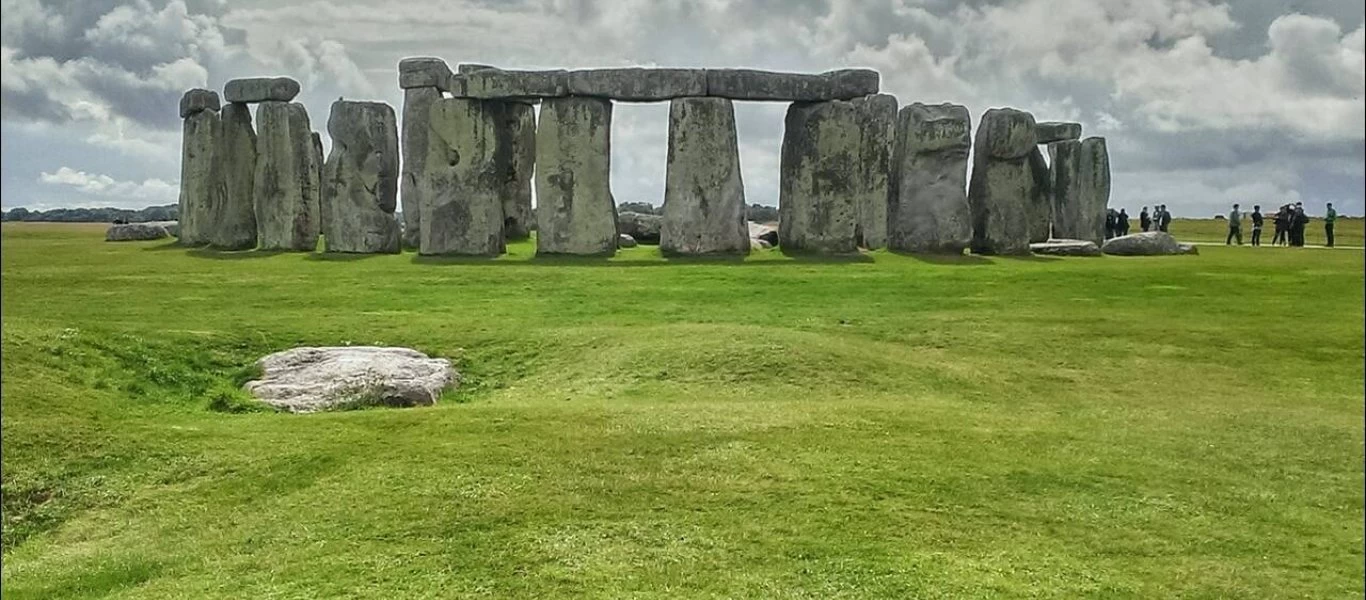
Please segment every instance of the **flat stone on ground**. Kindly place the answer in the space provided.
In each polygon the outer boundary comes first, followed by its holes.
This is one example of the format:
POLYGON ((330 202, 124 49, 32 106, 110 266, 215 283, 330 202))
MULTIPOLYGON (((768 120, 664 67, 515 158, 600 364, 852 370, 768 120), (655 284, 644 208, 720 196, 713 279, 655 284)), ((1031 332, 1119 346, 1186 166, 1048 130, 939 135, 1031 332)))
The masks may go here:
POLYGON ((1100 247, 1088 240, 1051 239, 1044 242, 1030 244, 1030 249, 1034 254, 1064 256, 1098 256, 1102 254, 1100 247))
POLYGON ((265 403, 282 410, 297 413, 307 413, 360 406, 424 406, 434 404, 444 390, 458 381, 458 376, 448 359, 430 357, 416 350, 395 347, 346 346, 342 347, 301 347, 270 354, 256 361, 262 373, 261 378, 245 384, 244 389, 265 403))
POLYGON ((1188 254, 1194 254, 1192 245, 1178 243, 1168 232, 1153 231, 1151 232, 1142 232, 1114 238, 1105 241, 1101 248, 1105 254, 1124 256, 1146 256, 1188 254))
POLYGON ((170 233, 161 225, 150 223, 131 223, 127 224, 113 224, 106 230, 106 241, 136 241, 155 240, 170 237, 170 233))

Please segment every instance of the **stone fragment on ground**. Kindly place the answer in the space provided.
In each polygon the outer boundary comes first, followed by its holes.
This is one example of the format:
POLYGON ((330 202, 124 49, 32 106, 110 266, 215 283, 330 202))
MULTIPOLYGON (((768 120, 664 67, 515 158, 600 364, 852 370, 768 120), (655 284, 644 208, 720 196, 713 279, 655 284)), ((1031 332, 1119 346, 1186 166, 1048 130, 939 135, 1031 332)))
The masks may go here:
POLYGON ((415 350, 399 347, 343 346, 339 347, 301 347, 270 354, 257 361, 262 377, 246 383, 243 389, 268 405, 288 412, 305 413, 372 406, 404 407, 433 405, 444 389, 457 384, 458 376, 448 359, 430 357, 415 350))
POLYGON ((1105 254, 1124 256, 1142 256, 1192 254, 1198 253, 1194 245, 1178 243, 1169 233, 1159 231, 1137 233, 1106 240, 1101 248, 1105 254))
POLYGON ((1102 254, 1100 247, 1088 240, 1060 239, 1050 239, 1045 242, 1031 243, 1030 248, 1034 254, 1062 256, 1098 256, 1102 254))
POLYGON ((106 230, 106 241, 140 241, 161 239, 170 237, 170 233, 162 225, 151 223, 131 223, 127 224, 113 224, 106 230))

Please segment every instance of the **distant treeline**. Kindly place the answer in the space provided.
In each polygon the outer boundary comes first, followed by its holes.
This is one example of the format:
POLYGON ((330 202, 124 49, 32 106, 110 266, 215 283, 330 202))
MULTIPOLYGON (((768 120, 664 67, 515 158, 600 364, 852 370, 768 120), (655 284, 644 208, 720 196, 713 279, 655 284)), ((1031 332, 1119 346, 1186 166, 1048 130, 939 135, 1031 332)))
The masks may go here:
POLYGON ((3 221, 46 222, 123 222, 128 223, 158 221, 178 221, 178 206, 174 204, 161 206, 154 206, 136 210, 113 208, 62 208, 45 211, 35 211, 20 207, 11 209, 3 214, 3 221))
MULTIPOLYGON (((771 223, 779 220, 777 207, 773 207, 753 204, 746 208, 746 216, 748 221, 760 223, 771 223)), ((644 214, 654 214, 663 215, 662 207, 657 208, 649 203, 641 202, 624 202, 617 205, 618 212, 632 212, 644 214)))

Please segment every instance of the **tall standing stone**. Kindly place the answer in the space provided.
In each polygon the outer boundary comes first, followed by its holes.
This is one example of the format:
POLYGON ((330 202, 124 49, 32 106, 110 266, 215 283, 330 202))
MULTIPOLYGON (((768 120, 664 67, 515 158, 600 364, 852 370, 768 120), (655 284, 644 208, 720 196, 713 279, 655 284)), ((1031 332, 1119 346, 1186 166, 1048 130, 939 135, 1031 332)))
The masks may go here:
POLYGON ((862 128, 859 109, 852 103, 846 101, 795 102, 788 107, 780 159, 779 244, 784 251, 824 253, 857 253, 858 200, 862 186, 857 180, 860 174, 862 128))
POLYGON ((1049 183, 1050 175, 1048 166, 1038 145, 1029 152, 1028 159, 1032 184, 1027 200, 1030 243, 1041 243, 1050 239, 1051 231, 1052 215, 1051 196, 1049 192, 1049 183))
POLYGON ((667 254, 745 254, 749 252, 748 229, 745 216, 745 199, 739 159, 737 137, 732 100, 720 98, 694 97, 671 100, 663 218, 660 239, 660 250, 667 254))
POLYGON ((1050 192, 1054 216, 1053 237, 1089 240, 1099 244, 1104 242, 1104 224, 1110 189, 1109 159, 1104 138, 1092 137, 1084 140, 1066 140, 1049 144, 1050 162, 1050 192))
POLYGON ((432 106, 425 168, 419 181, 422 213, 419 253, 426 255, 498 255, 504 251, 502 188, 507 152, 500 147, 499 122, 501 110, 497 103, 468 99, 440 99, 432 106))
POLYGON ((887 237, 887 216, 891 193, 889 180, 897 115, 897 103, 895 97, 887 94, 876 94, 852 101, 860 112, 861 138, 860 146, 862 154, 859 163, 859 176, 857 180, 861 187, 858 203, 858 227, 860 244, 869 249, 877 249, 885 246, 887 237))
POLYGON ((617 243, 616 210, 610 187, 610 141, 612 106, 610 100, 590 97, 546 98, 542 105, 536 137, 536 168, 535 183, 538 202, 537 217, 538 227, 537 254, 605 255, 614 253, 617 243))
POLYGON ((428 152, 428 133, 430 129, 431 106, 442 97, 441 92, 434 87, 419 87, 404 90, 402 129, 402 173, 400 184, 403 220, 403 246, 416 249, 420 244, 421 202, 421 187, 418 182, 424 177, 426 159, 428 152))
POLYGON ((973 240, 971 247, 974 253, 1026 255, 1030 253, 1031 217, 1030 199, 1035 192, 1035 183, 1029 155, 1036 147, 1035 121, 1030 113, 1008 109, 989 109, 983 116, 975 136, 973 170, 969 186, 969 201, 973 215, 973 240))
POLYGON ((184 117, 182 144, 181 185, 178 206, 180 227, 179 244, 195 246, 209 243, 214 214, 221 202, 223 192, 221 167, 218 155, 221 150, 222 125, 218 109, 219 105, 216 91, 196 89, 186 93, 181 102, 181 113, 184 117))
POLYGON ((361 102, 338 100, 332 104, 327 127, 333 146, 322 170, 323 235, 326 251, 350 253, 396 253, 400 251, 400 227, 394 215, 397 203, 399 168, 399 144, 395 113, 389 105, 379 102, 361 102))
POLYGON ((218 156, 223 182, 224 192, 213 218, 213 225, 209 233, 209 243, 214 247, 233 250, 250 249, 255 247, 257 242, 257 231, 253 193, 257 153, 257 136, 253 128, 250 108, 245 103, 229 103, 221 111, 222 139, 218 156))
POLYGON ((929 105, 916 103, 901 109, 898 117, 893 172, 893 198, 888 211, 888 244, 894 251, 961 254, 972 240, 972 216, 966 193, 968 156, 971 145, 969 112, 964 106, 951 104, 929 105))
POLYGON ((256 210, 258 244, 262 250, 284 250, 311 251, 315 249, 320 231, 320 190, 318 152, 313 141, 307 112, 303 105, 291 102, 267 101, 260 104, 257 111, 257 160, 253 193, 256 210))
POLYGON ((532 181, 536 157, 536 120, 534 107, 526 103, 510 101, 501 103, 499 118, 500 148, 508 154, 507 159, 499 162, 504 168, 501 187, 504 218, 504 234, 507 239, 524 239, 529 236, 535 216, 532 209, 532 181))

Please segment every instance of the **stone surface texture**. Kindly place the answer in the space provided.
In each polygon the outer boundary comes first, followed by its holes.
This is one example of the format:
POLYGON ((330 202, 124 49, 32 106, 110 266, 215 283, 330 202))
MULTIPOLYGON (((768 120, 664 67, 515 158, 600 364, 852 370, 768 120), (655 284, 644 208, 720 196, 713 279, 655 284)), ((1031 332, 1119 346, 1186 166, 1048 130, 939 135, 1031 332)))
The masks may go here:
POLYGON ((497 163, 504 169, 501 175, 501 195, 504 223, 504 234, 507 239, 524 239, 529 237, 535 218, 532 208, 532 183, 536 154, 536 120, 534 106, 519 102, 498 102, 499 149, 505 151, 508 156, 497 163))
POLYGON ((663 223, 663 217, 655 214, 646 214, 628 211, 618 212, 617 218, 618 232, 630 235, 639 243, 646 244, 659 244, 661 240, 661 235, 663 223))
POLYGON ((221 149, 222 125, 218 110, 203 110, 192 114, 183 121, 181 183, 178 203, 179 219, 181 225, 180 244, 194 246, 204 245, 209 242, 214 212, 222 201, 223 191, 221 165, 217 156, 221 149))
POLYGON ((830 254, 857 252, 857 232, 860 161, 862 157, 860 116, 858 108, 851 102, 829 101, 810 103, 793 103, 787 110, 780 162, 779 245, 786 252, 808 252, 830 254))
POLYGON ((435 87, 456 97, 487 99, 532 99, 571 96, 591 96, 623 101, 660 101, 686 97, 710 96, 742 100, 805 101, 849 100, 878 93, 880 75, 871 69, 844 69, 820 73, 789 73, 748 69, 622 68, 568 70, 505 70, 483 65, 460 65, 458 74, 450 74, 443 60, 426 58, 411 58, 400 61, 400 88, 435 87))
POLYGON ((1104 139, 1093 137, 1082 141, 1070 140, 1050 144, 1049 189, 1053 215, 1053 236, 1089 240, 1098 244, 1104 241, 1104 224, 1110 189, 1109 161, 1104 139))
POLYGON ((216 111, 220 109, 219 95, 213 90, 195 88, 187 91, 182 96, 179 103, 179 115, 183 119, 202 111, 209 110, 216 111))
POLYGON ((973 169, 968 195, 973 217, 973 231, 972 252, 979 254, 1028 255, 1032 221, 1031 198, 1038 192, 1029 155, 1036 148, 1033 117, 1028 112, 1008 109, 990 109, 983 115, 974 140, 973 169))
POLYGON ((612 106, 610 100, 585 97, 548 98, 542 104, 536 139, 536 166, 535 183, 538 202, 537 253, 544 254, 609 255, 615 251, 618 235, 615 203, 610 189, 610 141, 612 106))
POLYGON ((1124 256, 1142 256, 1171 255, 1193 253, 1189 249, 1194 247, 1179 243, 1168 232, 1152 231, 1132 234, 1109 239, 1100 248, 1106 254, 1124 256))
POLYGON ((860 186, 858 202, 858 224, 859 242, 864 248, 877 249, 886 246, 887 236, 887 218, 891 192, 890 178, 897 117, 897 102, 894 96, 886 94, 876 94, 852 101, 860 113, 861 152, 857 182, 860 186))
POLYGON ((1029 234, 1029 243, 1045 242, 1051 238, 1052 209, 1050 189, 1050 173, 1048 165, 1039 146, 1035 145, 1031 150, 1028 156, 1028 162, 1032 184, 1026 206, 1028 216, 1029 234))
POLYGON ((1080 139, 1082 128, 1081 123, 1069 122, 1047 121, 1036 123, 1036 143, 1041 144, 1048 144, 1059 141, 1080 139))
POLYGON ((636 247, 638 244, 634 237, 628 234, 623 233, 618 235, 618 248, 629 248, 636 247))
POLYGON ((729 99, 697 97, 672 100, 670 107, 666 179, 660 247, 665 254, 697 255, 710 254, 746 254, 750 250, 745 215, 745 198, 740 166, 733 106, 729 99))
POLYGON ((105 241, 140 241, 161 239, 170 237, 170 233, 161 225, 150 223, 131 223, 127 224, 113 224, 106 231, 105 241))
POLYGON ((257 244, 257 229, 254 199, 254 181, 257 158, 257 136, 253 127, 251 111, 245 103, 231 103, 223 107, 221 114, 221 143, 218 155, 219 165, 224 193, 212 215, 212 224, 208 232, 208 243, 215 248, 230 250, 242 250, 255 248, 257 244))
POLYGON ((400 227, 394 215, 397 203, 399 171, 399 144, 396 118, 393 108, 382 102, 362 102, 338 100, 332 104, 327 125, 333 145, 322 170, 322 232, 326 251, 348 253, 396 253, 400 251, 400 227))
POLYGON ((459 378, 448 359, 430 357, 413 349, 389 347, 345 346, 341 347, 301 347, 270 354, 257 361, 262 376, 243 385, 246 391, 267 404, 282 410, 297 413, 307 413, 364 406, 428 406, 434 404, 444 390, 456 384, 459 378))
POLYGON ((951 104, 928 105, 916 103, 901 109, 898 117, 892 176, 893 197, 888 210, 888 244, 891 249, 904 252, 961 254, 972 240, 972 216, 966 193, 968 156, 971 145, 969 112, 964 106, 951 104))
POLYGON ((501 112, 497 104, 470 99, 440 99, 432 106, 425 171, 421 181, 421 222, 419 252, 425 255, 471 255, 494 256, 505 252, 505 239, 503 231, 502 176, 506 169, 499 163, 507 159, 507 151, 500 149, 499 120, 501 112))
POLYGON ((677 98, 707 96, 707 78, 703 69, 648 68, 626 68, 592 69, 571 71, 568 75, 567 92, 572 95, 604 97, 620 101, 663 101, 677 98))
POLYGON ((257 105, 257 158, 253 192, 256 213, 258 248, 265 250, 312 251, 316 249, 320 228, 320 170, 318 155, 306 110, 302 104, 268 101, 257 105))
POLYGON ((1103 253, 1098 245, 1088 240, 1051 239, 1044 242, 1030 243, 1031 250, 1034 254, 1064 256, 1099 256, 1103 253))
POLYGON ((439 90, 447 90, 452 74, 450 68, 443 59, 432 57, 412 57, 400 60, 398 67, 399 71, 399 87, 403 89, 430 88, 435 88, 439 90))
POLYGON ((434 103, 442 98, 441 92, 434 87, 418 87, 404 90, 401 149, 402 157, 400 187, 401 209, 403 216, 403 246, 416 249, 420 243, 421 205, 422 190, 419 182, 424 175, 428 146, 431 108, 434 103))
POLYGON ((788 73, 747 69, 706 69, 707 95, 742 100, 796 101, 809 102, 836 100, 847 100, 878 93, 881 79, 876 71, 865 69, 845 69, 818 74, 788 73))
POLYGON ((267 101, 290 102, 299 94, 301 88, 299 82, 287 77, 257 77, 250 78, 233 79, 227 82, 224 89, 224 101, 232 103, 251 103, 267 101))

